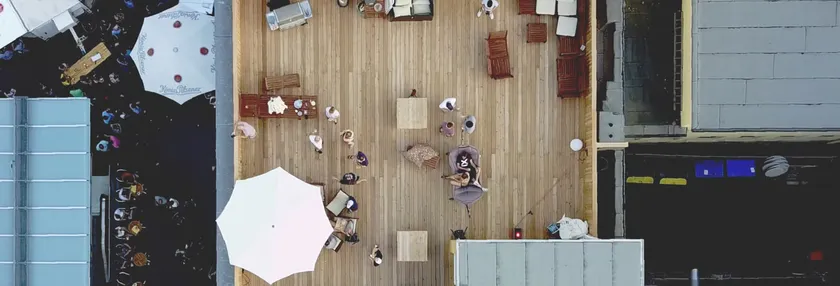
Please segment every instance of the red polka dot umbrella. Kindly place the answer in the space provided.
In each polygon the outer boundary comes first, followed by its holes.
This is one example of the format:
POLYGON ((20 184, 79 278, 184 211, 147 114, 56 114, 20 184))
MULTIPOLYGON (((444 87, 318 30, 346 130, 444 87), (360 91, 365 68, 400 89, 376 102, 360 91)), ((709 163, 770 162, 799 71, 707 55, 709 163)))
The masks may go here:
POLYGON ((215 54, 213 47, 214 37, 213 17, 208 15, 204 12, 195 10, 192 6, 182 4, 145 19, 137 41, 131 53, 146 90, 163 95, 181 104, 198 95, 215 90, 215 70, 214 66, 215 54))
POLYGON ((3 47, 11 43, 28 32, 20 17, 12 6, 9 0, 0 0, 0 47, 3 47))

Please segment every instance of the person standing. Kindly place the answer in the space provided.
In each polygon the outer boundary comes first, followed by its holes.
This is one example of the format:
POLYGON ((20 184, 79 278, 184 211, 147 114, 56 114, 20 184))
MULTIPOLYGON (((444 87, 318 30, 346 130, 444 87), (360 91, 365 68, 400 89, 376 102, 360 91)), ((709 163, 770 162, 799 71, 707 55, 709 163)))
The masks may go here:
POLYGON ((315 150, 318 154, 322 154, 323 142, 322 138, 318 135, 318 131, 316 128, 308 137, 310 142, 312 143, 315 148, 315 150))
POLYGON ((339 181, 340 184, 345 185, 355 185, 366 181, 366 179, 361 179, 359 178, 361 177, 354 173, 350 172, 351 173, 346 173, 343 175, 341 179, 335 178, 332 179, 339 181))
POLYGON ((493 11, 498 8, 499 4, 500 3, 496 0, 482 0, 482 5, 481 9, 477 12, 477 17, 481 17, 482 14, 487 14, 492 21, 494 17, 493 11))
POLYGON ((341 131, 340 134, 343 140, 349 147, 350 148, 354 147, 355 143, 354 142, 354 133, 352 130, 346 129, 348 130, 341 131))
POLYGON ((444 112, 449 112, 456 111, 460 110, 460 109, 456 107, 456 98, 446 98, 440 103, 439 108, 444 112))
POLYGON ((326 108, 326 112, 325 114, 329 122, 336 124, 338 123, 338 119, 340 115, 339 111, 333 106, 330 106, 326 108))
POLYGON ((462 127, 462 130, 468 134, 472 134, 475 130, 476 121, 476 117, 472 115, 468 115, 470 116, 467 116, 462 127))
POLYGON ((373 263, 374 267, 377 267, 382 264, 383 260, 383 255, 378 246, 379 245, 374 245, 374 246, 369 257, 373 263))
POLYGON ((369 161, 367 157, 363 152, 359 151, 356 155, 350 155, 349 154, 348 159, 354 160, 358 166, 359 167, 366 167, 369 165, 369 161))

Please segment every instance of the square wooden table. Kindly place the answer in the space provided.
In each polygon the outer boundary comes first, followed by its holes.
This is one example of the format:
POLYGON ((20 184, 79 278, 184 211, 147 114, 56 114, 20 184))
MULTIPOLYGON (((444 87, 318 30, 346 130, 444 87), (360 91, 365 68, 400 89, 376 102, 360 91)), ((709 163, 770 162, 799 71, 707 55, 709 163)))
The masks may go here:
POLYGON ((414 97, 410 98, 397 98, 397 129, 426 129, 428 125, 428 98, 421 98, 414 97))
POLYGON ((428 236, 427 231, 398 231, 397 236, 397 261, 417 262, 428 261, 428 236))

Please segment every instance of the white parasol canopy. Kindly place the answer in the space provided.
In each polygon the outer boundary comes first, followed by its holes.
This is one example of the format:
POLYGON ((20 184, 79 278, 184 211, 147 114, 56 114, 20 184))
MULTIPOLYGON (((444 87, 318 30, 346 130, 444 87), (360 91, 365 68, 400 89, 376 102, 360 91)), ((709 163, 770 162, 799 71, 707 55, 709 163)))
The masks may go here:
POLYGON ((201 11, 197 11, 186 5, 179 5, 145 19, 137 41, 130 55, 137 67, 146 90, 160 94, 182 104, 198 95, 215 90, 215 70, 214 61, 215 57, 214 36, 214 18, 201 11))
POLYGON ((264 174, 252 178, 236 181, 232 196, 216 221, 227 247, 231 264, 250 271, 270 284, 293 274, 301 272, 313 271, 320 253, 333 230, 326 213, 321 195, 320 187, 311 185, 293 176, 281 168, 277 168, 264 174))
POLYGON ((14 41, 28 32, 16 10, 10 0, 0 0, 0 48, 5 46, 14 41))

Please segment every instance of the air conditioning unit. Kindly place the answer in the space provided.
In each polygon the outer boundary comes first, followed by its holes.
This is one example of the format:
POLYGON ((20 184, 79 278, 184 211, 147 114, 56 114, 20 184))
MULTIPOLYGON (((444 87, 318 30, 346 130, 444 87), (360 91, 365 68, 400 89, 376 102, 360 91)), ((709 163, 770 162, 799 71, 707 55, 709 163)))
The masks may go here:
POLYGON ((306 24, 306 20, 312 17, 312 10, 309 1, 302 1, 297 3, 293 3, 274 10, 266 14, 266 18, 271 31, 284 29, 288 29, 306 24))

